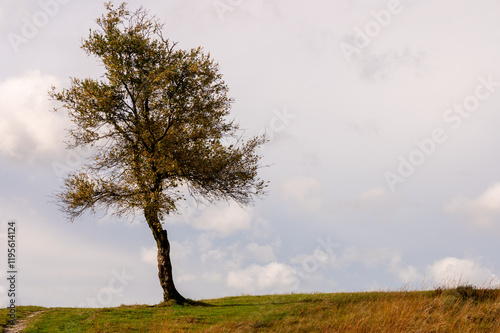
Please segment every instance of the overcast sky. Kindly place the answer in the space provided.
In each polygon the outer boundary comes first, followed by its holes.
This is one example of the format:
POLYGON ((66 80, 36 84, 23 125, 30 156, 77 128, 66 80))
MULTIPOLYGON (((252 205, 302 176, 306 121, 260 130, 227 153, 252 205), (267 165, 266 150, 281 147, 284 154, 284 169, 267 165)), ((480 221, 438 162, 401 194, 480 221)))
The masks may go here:
MULTIPOLYGON (((165 219, 173 250, 174 280, 181 294, 194 300, 244 294, 386 290, 429 288, 445 283, 498 284, 500 242, 500 20, 500 3, 495 0, 388 0, 315 0, 311 1, 245 0, 128 1, 132 10, 142 5, 165 22, 164 34, 184 50, 200 46, 217 61, 234 101, 232 113, 249 136, 267 131, 272 140, 261 152, 264 157, 261 176, 270 182, 269 195, 246 209, 224 203, 211 207, 197 206, 188 200, 179 215, 165 219)), ((68 151, 63 142, 69 122, 62 113, 49 112, 55 105, 46 95, 50 86, 67 87, 70 77, 97 77, 103 73, 99 63, 80 49, 81 42, 104 11, 103 1, 49 0, 0 1, 0 215, 1 251, 0 297, 2 306, 7 306, 6 256, 7 221, 18 222, 18 302, 23 305, 62 306, 114 306, 122 304, 156 304, 163 299, 157 275, 155 242, 145 222, 139 216, 132 222, 109 217, 103 211, 68 224, 50 197, 61 187, 63 177, 90 155, 86 150, 68 151)))

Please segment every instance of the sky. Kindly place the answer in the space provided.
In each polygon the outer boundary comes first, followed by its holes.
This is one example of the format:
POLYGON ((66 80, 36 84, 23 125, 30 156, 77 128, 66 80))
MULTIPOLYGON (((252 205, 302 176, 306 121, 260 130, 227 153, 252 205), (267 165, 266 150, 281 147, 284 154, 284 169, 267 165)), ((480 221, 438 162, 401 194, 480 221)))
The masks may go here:
MULTIPOLYGON (((259 151, 263 156, 260 176, 270 182, 268 195, 247 208, 223 202, 209 207, 187 200, 176 215, 168 216, 165 221, 171 243, 174 281, 183 296, 196 300, 238 295, 416 289, 463 283, 498 286, 500 242, 500 82, 500 3, 495 0, 383 0, 290 1, 269 0, 129 0, 129 9, 146 8, 164 23, 164 35, 184 50, 200 46, 217 62, 234 101, 231 113, 249 137, 267 131, 271 141, 259 151)), ((95 20, 105 12, 103 1, 49 0, 0 1, 0 254, 0 304, 5 307, 10 302, 7 268, 7 222, 16 221, 16 304, 73 307, 104 307, 125 304, 157 304, 163 300, 157 274, 155 241, 142 217, 123 221, 100 211, 69 223, 53 200, 66 175, 92 155, 88 149, 68 150, 64 142, 70 122, 63 112, 51 112, 58 105, 46 94, 52 85, 60 89, 68 87, 70 78, 99 78, 103 69, 97 60, 80 49, 81 40, 97 27, 95 20)))

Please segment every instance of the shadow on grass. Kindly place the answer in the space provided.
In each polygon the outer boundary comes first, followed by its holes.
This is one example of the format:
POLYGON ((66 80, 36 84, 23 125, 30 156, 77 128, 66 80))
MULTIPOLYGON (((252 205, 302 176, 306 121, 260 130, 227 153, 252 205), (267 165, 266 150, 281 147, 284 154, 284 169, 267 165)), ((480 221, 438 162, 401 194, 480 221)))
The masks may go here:
POLYGON ((217 305, 215 305, 199 301, 195 301, 190 299, 186 299, 186 302, 180 303, 174 300, 171 300, 167 302, 162 302, 158 304, 150 306, 152 307, 156 307, 163 308, 161 307, 181 306, 185 306, 206 307, 213 307, 217 305))

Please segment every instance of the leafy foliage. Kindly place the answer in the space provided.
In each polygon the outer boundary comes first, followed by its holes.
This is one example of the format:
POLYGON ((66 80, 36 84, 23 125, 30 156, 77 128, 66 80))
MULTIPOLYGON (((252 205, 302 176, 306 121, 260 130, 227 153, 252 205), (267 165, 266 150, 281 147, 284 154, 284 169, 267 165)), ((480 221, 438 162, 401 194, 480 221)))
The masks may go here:
POLYGON ((99 79, 72 79, 70 88, 58 92, 54 86, 49 95, 63 105, 74 124, 70 132, 69 148, 88 146, 95 148, 95 155, 83 166, 81 171, 69 176, 59 197, 62 209, 72 221, 88 210, 111 208, 118 215, 134 213, 138 210, 153 212, 160 220, 177 209, 176 202, 184 197, 185 189, 197 200, 233 200, 242 205, 248 204, 265 193, 266 183, 258 178, 259 158, 255 150, 267 140, 264 136, 253 137, 245 141, 241 138, 239 127, 229 116, 232 99, 227 96, 228 90, 216 63, 199 48, 186 51, 175 48, 176 44, 163 37, 161 24, 143 8, 131 13, 124 3, 117 8, 110 3, 106 3, 107 13, 97 20, 100 29, 90 31, 89 37, 83 40, 82 48, 90 55, 96 56, 105 69, 105 75, 99 79))
POLYGON ((499 291, 494 289, 483 288, 479 288, 472 285, 465 285, 456 287, 456 292, 460 297, 461 299, 466 301, 468 300, 481 301, 490 300, 494 300, 498 299, 499 295, 499 291))

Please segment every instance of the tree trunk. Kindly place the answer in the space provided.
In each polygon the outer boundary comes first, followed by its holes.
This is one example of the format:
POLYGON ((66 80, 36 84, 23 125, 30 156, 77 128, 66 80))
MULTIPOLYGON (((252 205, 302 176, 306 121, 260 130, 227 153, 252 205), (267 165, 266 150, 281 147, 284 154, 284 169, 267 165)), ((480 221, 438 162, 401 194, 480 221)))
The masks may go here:
POLYGON ((173 281, 172 268, 170 257, 170 245, 168 239, 166 230, 163 229, 158 217, 158 212, 154 209, 145 209, 145 216, 148 224, 152 232, 156 242, 158 250, 157 256, 158 264, 158 273, 160 284, 163 289, 163 301, 165 302, 173 300, 179 304, 185 304, 187 301, 176 289, 173 281))

